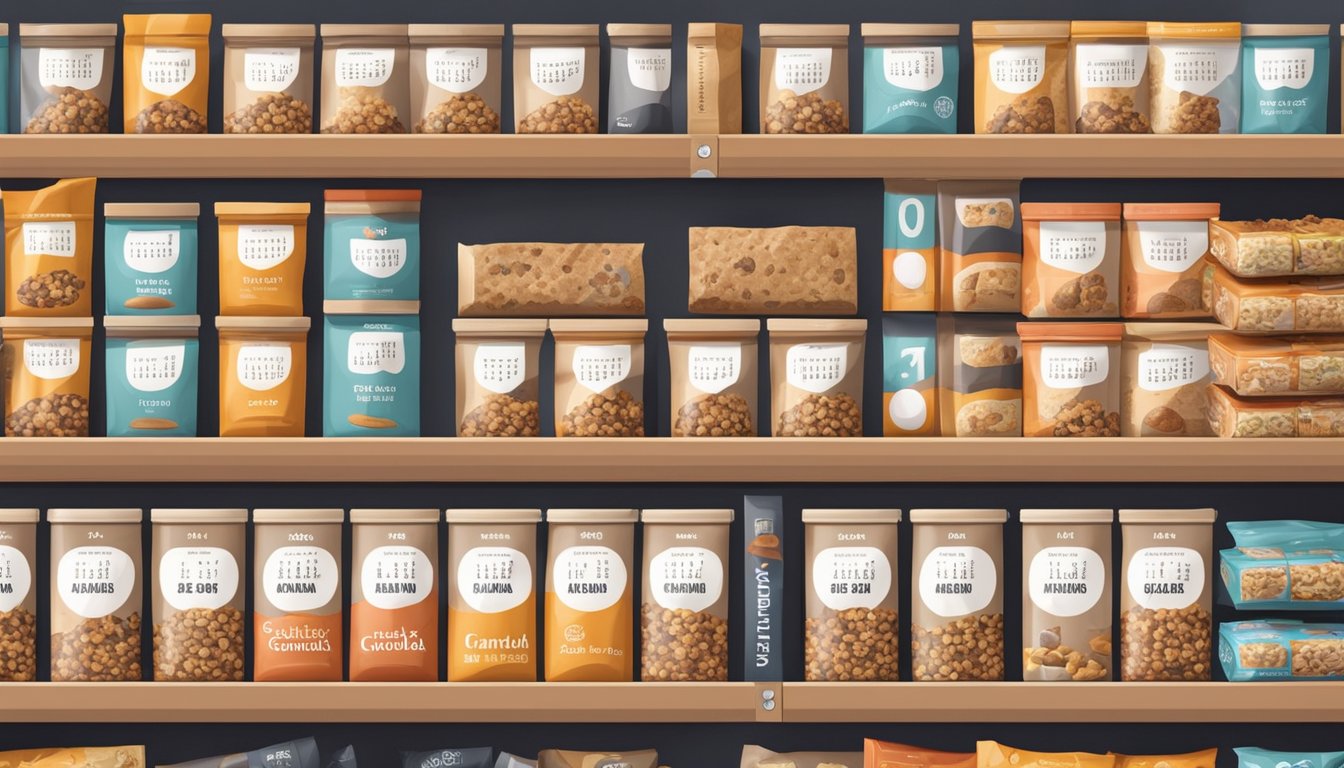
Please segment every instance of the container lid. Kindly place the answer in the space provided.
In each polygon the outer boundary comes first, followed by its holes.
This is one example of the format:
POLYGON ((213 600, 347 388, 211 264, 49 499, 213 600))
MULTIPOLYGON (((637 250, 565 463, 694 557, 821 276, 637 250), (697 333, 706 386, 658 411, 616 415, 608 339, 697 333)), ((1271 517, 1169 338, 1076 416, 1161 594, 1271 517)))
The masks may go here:
POLYGON ((1217 218, 1220 214, 1220 203, 1124 203, 1123 208, 1123 217, 1128 220, 1192 220, 1217 218))
POLYGON ((222 25, 221 30, 222 37, 226 39, 233 38, 313 38, 316 34, 316 26, 312 24, 243 24, 227 23, 222 25))
POLYGON ((408 25, 407 32, 411 38, 424 37, 497 37, 502 39, 505 33, 504 24, 422 24, 414 23, 408 25))
POLYGON ((1070 23, 1070 35, 1074 38, 1142 38, 1147 36, 1147 23, 1143 21, 1087 21, 1075 20, 1070 23))
MULTIPOLYGON (((20 23, 19 28, 19 34, 21 38, 35 37, 106 37, 115 39, 118 33, 118 25, 113 23, 53 24, 31 23, 20 23)), ((0 34, 7 34, 7 24, 4 30, 0 30, 0 34)))
POLYGON ((867 332, 867 319, 796 318, 768 318, 767 323, 767 328, 770 333, 782 332, 786 333, 793 332, 807 333, 812 332, 837 332, 858 333, 867 332))
POLYGON ((1144 510, 1122 509, 1118 511, 1119 520, 1122 524, 1129 523, 1152 524, 1211 524, 1216 521, 1217 514, 1216 510, 1211 508, 1201 508, 1197 509, 1150 509, 1144 510))
POLYGON ((320 34, 324 37, 406 37, 408 28, 407 24, 337 24, 325 23, 320 25, 320 34))
POLYGON ((1019 513, 1019 519, 1022 524, 1041 523, 1100 523, 1109 524, 1114 522, 1115 516, 1114 510, 1110 509, 1022 509, 1019 513))
POLYGON ((47 513, 47 521, 53 523, 98 523, 102 524, 139 523, 143 521, 143 510, 136 508, 61 508, 59 509, 49 509, 47 513))
POLYGON ((735 518, 735 510, 731 509, 647 509, 642 511, 640 519, 647 524, 731 524, 735 518))
POLYGON ((902 510, 898 509, 802 509, 802 519, 804 523, 853 524, 896 524, 902 521, 902 510))
POLYGON ((246 523, 248 519, 248 510, 241 508, 161 508, 150 510, 150 518, 152 523, 183 523, 192 524, 215 523, 233 523, 237 524, 246 523))
POLYGON ((620 37, 664 37, 670 40, 672 33, 672 24, 652 23, 648 24, 642 23, 607 23, 606 28, 608 36, 613 38, 620 37))
POLYGON ((154 316, 134 315, 136 316, 104 316, 104 326, 110 336, 124 336, 142 334, 157 335, 179 333, 194 336, 198 335, 201 322, 200 315, 154 316))
POLYGON ((549 321, 549 327, 552 333, 556 334, 575 333, 646 333, 648 328, 648 319, 553 319, 549 321))
POLYGON ((551 509, 546 511, 546 518, 549 523, 634 523, 638 521, 639 513, 637 509, 609 509, 575 508, 573 509, 551 509))
POLYGON ((599 28, 597 24, 513 24, 512 29, 515 38, 531 36, 550 37, 592 37, 595 41, 599 34, 599 28))
POLYGON ((323 300, 323 314, 334 315, 419 315, 421 304, 420 300, 323 300))
POLYGON ((1020 210, 1023 220, 1120 220, 1122 205, 1118 203, 1037 203, 1021 203, 1020 210))
POLYGON ((1147 25, 1148 36, 1158 36, 1180 38, 1238 39, 1241 33, 1241 26, 1239 22, 1169 22, 1149 21, 1147 25))
POLYGON ((452 323, 453 333, 466 335, 473 334, 508 334, 538 336, 544 336, 549 321, 542 319, 499 319, 477 318, 453 318, 452 323))
POLYGON ((216 202, 214 208, 214 213, 219 216, 305 216, 310 214, 312 206, 308 203, 284 202, 216 202))
POLYGON ((236 316, 235 316, 216 316, 216 328, 220 330, 245 330, 285 332, 290 331, 308 331, 311 326, 311 319, 307 317, 236 316))
POLYGON ((324 191, 324 200, 336 202, 405 202, 422 201, 422 190, 415 189, 363 190, 329 189, 324 191))
POLYGON ((200 203, 105 203, 103 209, 106 218, 143 218, 147 219, 196 218, 200 216, 200 203))
POLYGON ((665 332, 670 335, 679 334, 704 335, 746 336, 756 336, 760 333, 761 324, 760 320, 752 319, 665 319, 663 323, 665 332))
POLYGON ((0 523, 16 524, 19 523, 37 523, 41 514, 37 508, 4 508, 0 510, 0 523))
POLYGON ((887 23, 862 23, 860 29, 863 38, 876 37, 958 37, 960 33, 960 24, 909 24, 887 23))
POLYGON ((271 509, 253 509, 253 522, 258 524, 277 523, 343 523, 345 514, 343 509, 336 508, 314 509, 296 509, 275 508, 271 509))
POLYGON ((910 521, 915 524, 930 523, 979 523, 1002 524, 1008 520, 1008 513, 1006 509, 911 509, 909 513, 910 521))
POLYGON ((414 509, 395 509, 362 508, 350 510, 350 521, 355 524, 364 523, 408 524, 429 523, 437 523, 441 514, 439 509, 426 508, 414 509))
POLYGON ((1120 323, 1072 322, 1018 322, 1017 327, 1018 335, 1024 341, 1086 342, 1107 341, 1118 341, 1123 337, 1124 325, 1120 323))
POLYGON ((1330 24, 1241 24, 1242 37, 1301 36, 1315 36, 1328 35, 1330 30, 1330 24))
POLYGON ((1213 334, 1226 331, 1226 327, 1217 323, 1197 322, 1190 323, 1176 322, 1149 322, 1145 323, 1124 323, 1124 340, 1147 341, 1198 341, 1207 339, 1213 334))
POLYGON ((538 509, 516 508, 493 509, 475 508, 462 508, 458 509, 447 509, 444 516, 447 523, 539 523, 542 518, 542 511, 538 509))
POLYGON ((18 331, 33 331, 44 332, 69 330, 74 331, 90 331, 93 326, 93 317, 34 317, 2 316, 0 320, 0 329, 12 329, 18 331))
POLYGON ((1070 33, 1070 21, 1001 20, 999 21, 972 21, 972 34, 974 39, 1053 39, 1066 40, 1070 33))

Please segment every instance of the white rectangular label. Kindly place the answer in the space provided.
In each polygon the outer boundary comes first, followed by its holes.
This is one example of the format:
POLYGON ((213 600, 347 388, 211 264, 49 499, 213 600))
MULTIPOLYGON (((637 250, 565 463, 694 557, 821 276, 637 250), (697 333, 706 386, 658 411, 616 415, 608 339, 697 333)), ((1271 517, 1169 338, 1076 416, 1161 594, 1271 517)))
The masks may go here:
POLYGON ((454 93, 467 93, 479 88, 486 78, 488 65, 487 48, 453 48, 435 47, 426 49, 425 55, 426 77, 428 82, 437 88, 454 93))
POLYGON ((249 48, 244 51, 244 84, 248 90, 256 92, 284 92, 294 84, 299 73, 301 58, 299 48, 279 48, 275 49, 249 48))
POLYGON ((406 359, 404 333, 389 331, 363 331, 350 334, 347 351, 347 366, 350 373, 368 375, 384 372, 394 375, 399 374, 404 370, 406 359))
POLYGON ((550 47, 535 47, 530 50, 530 66, 532 82, 543 91, 553 96, 570 95, 580 90, 584 82, 586 53, 583 47, 554 48, 550 47))
POLYGON ((156 392, 164 390, 176 383, 182 377, 186 348, 184 344, 166 346, 140 347, 130 346, 125 351, 125 369, 128 382, 133 389, 143 392, 156 392))
POLYGON ((741 373, 742 357, 742 345, 737 342, 706 343, 695 344, 689 348, 687 356, 688 375, 692 387, 701 392, 708 394, 717 394, 738 382, 741 373))
POLYGON ((1209 351, 1180 345, 1160 344, 1154 343, 1149 350, 1140 353, 1138 360, 1138 384, 1142 390, 1160 392, 1174 389, 1204 380, 1210 373, 1209 351))
POLYGON ((1204 221, 1141 221, 1136 223, 1136 227, 1144 263, 1153 269, 1171 273, 1183 273, 1191 268, 1209 252, 1208 224, 1204 221))
POLYGON ((81 360, 80 339, 28 339, 23 342, 24 367, 31 374, 42 380, 55 380, 68 378, 78 372, 81 360))
POLYGON ((1207 95, 1236 72, 1240 51, 1240 40, 1226 42, 1185 45, 1162 44, 1160 48, 1165 59, 1163 81, 1167 88, 1177 91, 1188 91, 1199 96, 1207 95))
POLYGON ((906 47, 902 48, 884 48, 883 53, 883 74, 888 83, 896 87, 919 92, 929 91, 941 84, 944 76, 942 48, 937 47, 906 47))
POLYGON ((1136 88, 1141 82, 1147 66, 1148 45, 1090 44, 1080 44, 1076 46, 1075 67, 1075 76, 1082 88, 1136 88))
POLYGON ((67 49, 44 48, 39 49, 38 62, 38 82, 44 89, 71 88, 83 91, 90 91, 97 87, 102 80, 104 53, 103 49, 97 48, 67 49))
POLYGON ((781 48, 777 50, 774 68, 774 81, 777 89, 791 91, 798 95, 818 90, 826 86, 831 74, 833 50, 829 48, 781 48))
POLYGON ((194 80, 196 72, 196 50, 189 48, 167 47, 146 47, 144 50, 141 71, 141 82, 145 89, 153 93, 167 97, 176 95, 194 80))
POLYGON ((811 393, 818 394, 824 393, 839 385, 848 370, 848 344, 800 344, 789 347, 786 359, 786 379, 790 385, 811 393))
POLYGON ((1275 90, 1284 87, 1299 90, 1306 87, 1314 75, 1314 51, 1310 48, 1266 48, 1256 47, 1254 51, 1253 63, 1255 76, 1260 87, 1265 90, 1275 90))
POLYGON ((994 86, 1008 94, 1024 94, 1039 85, 1043 79, 1046 67, 1046 48, 1042 45, 1009 45, 992 52, 988 58, 989 77, 994 86))
POLYGON ((614 345, 583 345, 576 347, 572 357, 572 367, 576 380, 584 387, 594 392, 602 392, 625 380, 630 374, 632 363, 632 347, 628 343, 614 345))
POLYGON ((238 258, 244 266, 256 271, 263 271, 271 269, 284 262, 293 254, 295 246, 295 234, 293 225, 239 225, 237 229, 238 258))
POLYGON ((341 48, 336 50, 335 63, 335 80, 338 87, 379 87, 386 83, 392 75, 395 63, 395 49, 373 49, 341 48))
POLYGON ((671 49, 631 48, 627 50, 627 69, 630 81, 635 87, 647 91, 661 93, 669 89, 671 76, 671 49))
POLYGON ((1085 221, 1064 222, 1056 221, 1043 221, 1040 225, 1040 239, 1039 256, 1042 262, 1050 266, 1077 274, 1088 274, 1100 268, 1107 251, 1107 234, 1105 222, 1085 221))
POLYGON ((77 240, 75 222, 26 222, 22 224, 22 233, 24 245, 25 256, 49 256, 67 258, 73 258, 76 254, 77 240))
POLYGON ((478 385, 491 392, 505 395, 514 391, 525 381, 527 375, 526 356, 526 344, 511 342, 480 343, 476 348, 473 359, 474 378, 478 385))
POLYGON ((237 353, 237 380, 246 388, 255 391, 267 391, 275 388, 287 380, 292 370, 293 352, 291 344, 282 342, 257 342, 240 346, 237 353))
POLYGON ((1067 344, 1042 344, 1040 358, 1040 375, 1044 386, 1055 389, 1061 389, 1093 386, 1104 382, 1109 374, 1110 349, 1105 345, 1067 344))
POLYGON ((176 230, 143 230, 126 232, 123 242, 123 260, 131 270, 142 273, 155 274, 164 272, 176 265, 180 257, 180 233, 176 230))

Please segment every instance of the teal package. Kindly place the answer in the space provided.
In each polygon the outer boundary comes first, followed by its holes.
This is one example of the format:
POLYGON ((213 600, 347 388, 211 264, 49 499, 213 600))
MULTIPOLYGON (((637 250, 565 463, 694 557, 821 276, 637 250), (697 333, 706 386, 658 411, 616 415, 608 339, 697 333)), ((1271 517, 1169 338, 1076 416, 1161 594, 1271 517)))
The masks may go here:
POLYGON ((941 42, 922 44, 904 44, 896 46, 869 45, 864 48, 864 93, 863 132, 873 134, 956 134, 959 70, 959 47, 955 42, 941 42))
POLYGON ((1314 680, 1337 679, 1344 675, 1344 666, 1339 663, 1338 648, 1344 644, 1344 624, 1311 624, 1289 620, 1258 620, 1239 622, 1225 622, 1219 626, 1219 658, 1228 680, 1235 682, 1270 680, 1314 680))
POLYGON ((9 81, 9 62, 8 39, 7 35, 0 35, 0 134, 8 133, 8 119, 9 107, 8 103, 9 81))
MULTIPOLYGON (((389 211, 362 213, 332 213, 336 206, 361 204, 328 202, 325 220, 324 254, 325 268, 325 300, 418 300, 420 296, 420 244, 418 202, 414 203, 416 211, 389 211)), ((363 207, 378 211, 380 206, 394 204, 366 203, 363 207)))
POLYGON ((134 339, 109 336, 106 340, 106 432, 108 437, 193 437, 197 436, 199 343, 197 338, 168 338, 134 339))
POLYGON ((1237 547, 1221 551, 1220 574, 1234 606, 1241 609, 1282 610, 1338 610, 1344 606, 1344 524, 1294 520, 1270 520, 1250 522, 1229 522, 1227 526, 1237 547))
POLYGON ((1238 758, 1238 768, 1344 768, 1344 751, 1336 752, 1287 752, 1250 747, 1234 748, 1238 758))
POLYGON ((107 315, 197 315, 198 254, 198 230, 196 218, 120 218, 108 213, 105 222, 105 309, 107 315))
POLYGON ((1243 80, 1240 131, 1246 134, 1324 134, 1326 130, 1327 103, 1329 98, 1330 60, 1329 38, 1325 35, 1266 37, 1252 36, 1243 38, 1241 67, 1243 80))
POLYGON ((882 322, 883 334, 884 437, 936 435, 939 423, 937 409, 937 354, 936 350, 937 330, 936 314, 906 313, 884 317, 882 322))
POLYGON ((323 434, 330 437, 420 436, 420 370, 421 350, 419 317, 404 315, 328 315, 325 320, 323 434))

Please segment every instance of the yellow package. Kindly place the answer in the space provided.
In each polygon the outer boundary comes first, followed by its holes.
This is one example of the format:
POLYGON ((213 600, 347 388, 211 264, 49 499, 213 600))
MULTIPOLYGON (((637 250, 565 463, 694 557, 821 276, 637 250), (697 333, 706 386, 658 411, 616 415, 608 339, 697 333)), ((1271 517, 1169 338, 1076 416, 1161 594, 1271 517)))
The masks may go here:
POLYGON ((309 203, 216 203, 215 211, 219 224, 219 291, 221 315, 272 316, 293 317, 303 315, 303 281, 306 263, 307 223, 310 207, 309 203))
POLYGON ((43 189, 28 191, 5 190, 0 196, 4 211, 6 269, 5 276, 6 307, 8 316, 31 317, 90 317, 92 313, 92 276, 94 213, 96 178, 65 179, 43 189))
POLYGON ((110 747, 60 748, 51 748, 20 750, 0 752, 0 766, 7 768, 68 768, 75 765, 84 768, 146 768, 145 749, 143 745, 110 747))
POLYGON ((1017 749, 994 741, 977 741, 977 768, 1116 768, 1116 757, 1113 753, 1106 755, 1082 752, 1048 753, 1017 749))
POLYGON ((550 682, 629 682, 633 677, 633 575, 637 566, 634 560, 634 532, 639 513, 632 509, 551 509, 547 513, 549 543, 545 601, 545 681, 550 682))
POLYGON ((210 66, 209 39, 212 18, 209 14, 129 14, 124 16, 125 35, 123 55, 124 132, 128 134, 207 134, 208 83, 210 66))
POLYGON ((1215 768, 1218 749, 1212 748, 1201 751, 1183 754, 1143 755, 1129 755, 1113 754, 1116 760, 1115 768, 1215 768))
POLYGON ((92 318, 28 318, 6 317, 0 319, 4 342, 0 346, 0 375, 5 423, 4 437, 87 437, 89 433, 89 406, 91 355, 92 318))
POLYGON ((254 436, 274 437, 279 436, 303 437, 305 433, 307 354, 307 336, 311 321, 306 317, 275 318, 269 317, 218 317, 216 323, 219 333, 219 433, 221 437, 254 436))

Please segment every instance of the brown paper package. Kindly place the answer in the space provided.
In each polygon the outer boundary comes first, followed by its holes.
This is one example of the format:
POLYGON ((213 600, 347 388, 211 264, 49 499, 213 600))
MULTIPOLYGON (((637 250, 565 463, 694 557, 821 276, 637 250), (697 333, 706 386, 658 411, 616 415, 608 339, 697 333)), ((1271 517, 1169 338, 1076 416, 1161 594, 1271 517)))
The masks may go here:
POLYGON ((846 134, 850 129, 848 102, 848 44, 849 30, 848 24, 761 24, 760 29, 760 134, 846 134))
POLYGON ((644 385, 646 320, 552 320, 549 327, 555 339, 554 404, 555 431, 556 437, 643 437, 645 433, 644 385))
POLYGON ((712 510, 645 510, 642 514, 644 535, 641 616, 641 679, 646 682, 726 681, 728 672, 728 592, 729 528, 734 518, 734 509, 712 510))
POLYGON ((863 379, 866 320, 799 320, 769 319, 767 325, 769 335, 771 383, 771 427, 773 437, 862 437, 863 379))
POLYGON ((227 134, 263 135, 272 134, 309 134, 313 132, 314 60, 315 27, 310 24, 225 24, 222 31, 225 43, 224 67, 223 132, 227 134))
POLYGON ((857 313, 857 250, 855 229, 847 227, 789 227, 769 228, 693 227, 689 231, 690 275, 688 306, 691 312, 715 314, 797 314, 848 315, 857 313))
POLYGON ((757 401, 759 320, 668 319, 664 321, 670 360, 671 413, 672 437, 749 437, 757 435, 759 414, 757 401))
POLYGON ((352 596, 351 601, 349 679, 355 681, 404 682, 434 682, 438 680, 439 572, 438 509, 352 509, 352 596))
POLYGON ((645 309, 645 286, 642 243, 550 243, 524 242, 458 246, 458 310, 461 317, 544 317, 642 315, 645 309))
POLYGON ((594 134, 600 132, 599 98, 600 92, 599 27, 593 24, 514 24, 513 29, 514 117, 518 134, 594 134))
POLYGON ((339 134, 407 134, 410 119, 409 56, 407 24, 323 24, 320 29, 323 51, 321 98, 321 132, 339 134))
POLYGON ((462 437, 537 437, 541 435, 539 413, 539 357, 548 321, 517 319, 474 319, 456 318, 452 324, 455 336, 457 436, 462 437))
POLYGON ((743 28, 740 24, 711 23, 691 23, 688 28, 687 80, 688 134, 739 134, 743 132, 742 50, 743 28))
POLYGON ((37 680, 37 647, 36 532, 39 516, 39 509, 0 509, 0 539, 8 549, 0 551, 0 583, 7 587, 0 602, 0 682, 31 682, 37 680))
POLYGON ((1112 675, 1112 634, 1113 619, 1111 595, 1114 576, 1111 560, 1111 530, 1114 517, 1113 510, 1024 510, 1020 512, 1023 541, 1023 576, 1022 583, 1024 680, 1057 682, 1110 680, 1112 675))
POLYGON ((208 128, 211 14, 128 14, 123 17, 125 32, 123 43, 123 99, 124 133, 129 134, 205 134, 208 128))
POLYGON ((141 652, 141 626, 143 594, 141 527, 143 512, 139 509, 52 509, 47 512, 51 530, 51 587, 49 606, 51 625, 51 680, 62 682, 142 681, 141 652))
POLYGON ((496 134, 501 132, 502 84, 502 47, 504 28, 502 24, 474 24, 458 25, 410 24, 411 129, 413 133, 442 134, 496 134))

